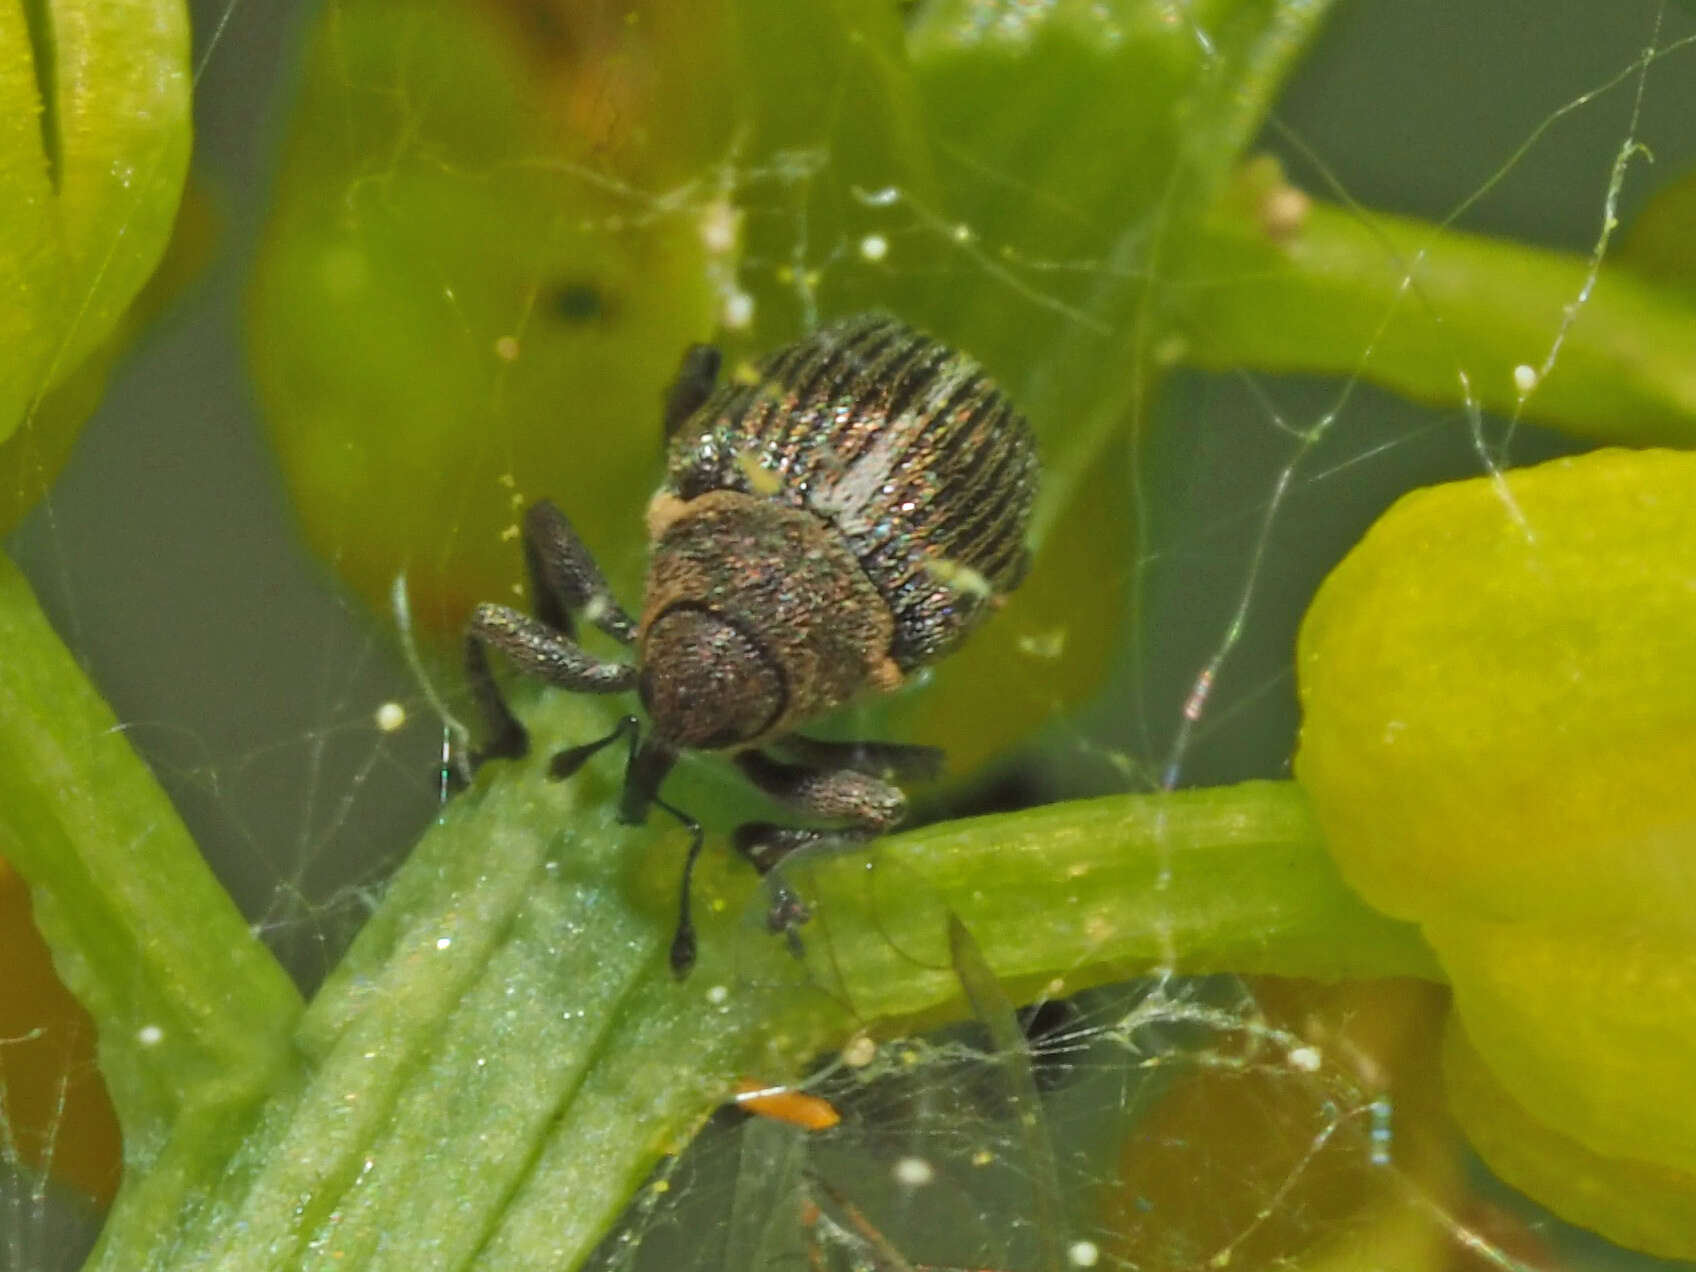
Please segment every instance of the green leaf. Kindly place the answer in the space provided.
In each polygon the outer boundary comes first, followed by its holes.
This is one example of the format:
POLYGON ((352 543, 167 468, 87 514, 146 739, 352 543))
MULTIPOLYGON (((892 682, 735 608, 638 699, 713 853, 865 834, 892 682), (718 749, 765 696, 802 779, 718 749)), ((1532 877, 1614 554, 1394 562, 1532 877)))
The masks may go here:
POLYGON ((0 441, 29 416, 41 396, 68 376, 112 330, 160 258, 169 237, 190 154, 188 38, 186 8, 174 0, 33 0, 0 8, 0 124, 0 182, 8 193, 0 208, 0 341, 8 353, 0 375, 0 441))
POLYGON ((961 0, 926 5, 909 41, 944 187, 941 204, 916 207, 921 223, 934 222, 921 246, 942 265, 880 282, 877 295, 978 353, 1005 382, 1035 422, 1049 458, 1037 521, 1039 543, 1107 447, 1135 423, 1162 374, 1150 353, 1165 333, 1160 297, 1150 289, 1170 248, 1192 236, 1330 5, 1269 0, 1215 0, 1186 7, 1176 21, 1170 6, 1138 0, 991 8, 961 0))
POLYGON ((1619 251, 1612 259, 1612 263, 1628 269, 1647 282, 1681 289, 1691 305, 1696 306, 1696 169, 1656 193, 1626 232, 1619 251))
POLYGON ((524 502, 550 495, 563 505, 623 591, 640 576, 639 510, 658 472, 660 394, 685 345, 711 333, 714 299, 700 223, 712 191, 684 186, 728 146, 728 120, 698 105, 686 120, 676 98, 720 40, 708 8, 686 44, 637 22, 600 27, 592 11, 566 51, 520 40, 492 8, 376 2, 339 7, 319 26, 303 61, 302 88, 257 275, 251 333, 255 372, 273 442, 309 542, 377 611, 387 614, 390 584, 404 571, 421 638, 455 640, 471 605, 516 589, 522 568, 511 529, 524 502), (597 52, 580 65, 568 51, 580 44, 597 52))
POLYGON ((422 634, 455 637, 470 606, 520 586, 514 506, 547 495, 566 509, 627 599, 641 578, 640 507, 659 477, 658 401, 685 345, 721 333, 732 363, 770 350, 826 315, 889 307, 983 360, 1035 423, 1046 462, 1037 538, 1065 531, 1069 548, 1040 560, 1017 611, 940 669, 932 690, 862 722, 949 746, 966 772, 1098 686, 1121 614, 1130 543, 1093 529, 1129 498, 1127 470, 1099 462, 1154 391, 1145 254, 1189 229, 1220 185, 1327 6, 1214 0, 1176 25, 1147 0, 1046 7, 1015 40, 975 22, 971 5, 926 5, 909 32, 885 0, 737 0, 692 7, 686 22, 664 5, 637 5, 612 22, 592 7, 572 11, 558 42, 520 38, 491 12, 376 0, 339 9, 314 40, 256 291, 254 353, 273 436, 311 544, 379 610, 403 570, 422 634), (1035 675, 1052 691, 985 710, 975 686, 1035 675), (1063 631, 1066 658, 1034 661, 1021 644, 1063 631), (862 259, 861 241, 882 234, 889 264, 862 259), (1065 318, 1032 340, 1031 314, 1065 318), (1092 267, 1055 271, 1042 264, 1056 257, 1092 267))

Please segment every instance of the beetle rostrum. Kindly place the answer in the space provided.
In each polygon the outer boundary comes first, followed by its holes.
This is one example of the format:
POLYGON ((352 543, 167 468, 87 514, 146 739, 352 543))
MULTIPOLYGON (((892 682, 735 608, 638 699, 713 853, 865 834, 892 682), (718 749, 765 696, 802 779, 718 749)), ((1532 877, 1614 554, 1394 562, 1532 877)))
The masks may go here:
MULTIPOLYGON (((666 397, 667 477, 647 509, 650 557, 640 622, 623 611, 564 514, 544 500, 527 512, 522 534, 535 616, 499 604, 479 604, 470 619, 465 646, 468 681, 489 726, 489 740, 467 762, 523 756, 529 741, 492 677, 486 651, 496 648, 522 673, 579 693, 637 691, 650 723, 645 737, 636 716, 625 716, 608 736, 557 753, 549 772, 565 778, 599 750, 622 739, 630 748, 619 815, 638 824, 655 804, 691 829, 670 966, 681 977, 696 959, 689 881, 703 841, 699 823, 658 794, 678 754, 687 749, 726 751, 755 787, 827 828, 743 824, 732 843, 763 874, 797 847, 821 840, 867 840, 900 822, 907 802, 897 782, 935 774, 942 756, 932 748, 894 743, 823 741, 796 732, 804 723, 869 691, 886 691, 956 646, 1021 579, 1028 556, 1024 541, 1039 470, 1028 427, 975 362, 884 314, 867 314, 833 323, 765 358, 751 377, 715 387, 721 358, 709 345, 690 348, 666 397), (575 640, 578 616, 635 651, 633 664, 596 657, 575 640)), ((807 908, 773 875, 770 926, 792 936, 807 908)))

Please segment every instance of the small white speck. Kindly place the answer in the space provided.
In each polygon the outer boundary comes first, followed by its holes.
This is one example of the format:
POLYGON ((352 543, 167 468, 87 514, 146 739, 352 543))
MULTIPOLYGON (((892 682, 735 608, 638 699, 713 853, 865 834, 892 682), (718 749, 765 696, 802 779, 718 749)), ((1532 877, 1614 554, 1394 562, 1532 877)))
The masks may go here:
POLYGON ((844 1062, 852 1068, 862 1068, 871 1063, 877 1053, 877 1045, 872 1038, 864 1034, 858 1034, 843 1047, 841 1054, 844 1062))
POLYGON ((1158 340, 1152 351, 1153 360, 1160 366, 1171 366, 1182 360, 1188 354, 1188 342, 1182 335, 1174 334, 1158 340))
POLYGON ((1067 1252, 1068 1261, 1075 1267, 1086 1268, 1095 1267, 1099 1260, 1099 1248, 1093 1241, 1079 1240, 1069 1246, 1067 1252))
POLYGON ((497 338, 493 344, 493 350, 496 356, 503 361, 510 363, 516 361, 520 352, 520 344, 517 338, 511 335, 504 335, 497 338))
POLYGON ((897 1184, 909 1188, 917 1188, 925 1186, 933 1182, 935 1177, 935 1167, 926 1159, 914 1156, 907 1156, 896 1160, 893 1169, 893 1176, 897 1184))
POLYGON ((1044 631, 1027 633, 1017 638, 1017 646, 1021 653, 1031 657, 1051 661, 1060 658, 1064 653, 1068 632, 1067 627, 1059 626, 1044 631))
POLYGON ((862 258, 868 262, 878 262, 883 260, 888 252, 889 242, 882 234, 867 234, 860 240, 859 251, 862 258))
POLYGON ((715 984, 708 989, 705 996, 710 1005, 720 1006, 727 1002, 729 995, 728 987, 722 984, 715 984))
POLYGON ((707 205, 701 214, 700 231, 703 244, 708 251, 717 254, 728 253, 735 248, 739 234, 742 213, 727 200, 719 200, 707 205))
POLYGON ((435 945, 438 950, 445 950, 451 947, 452 943, 452 938, 447 936, 437 938, 435 945))
POLYGON ((1527 395, 1537 387, 1539 378, 1537 370, 1528 364, 1519 364, 1514 367, 1512 374, 1515 387, 1521 396, 1527 395))
POLYGON ((952 228, 951 236, 956 243, 965 244, 971 242, 974 237, 973 231, 969 225, 962 223, 952 228))
POLYGON ((382 732, 391 733, 398 731, 406 722, 407 716, 404 707, 397 702, 389 701, 380 705, 375 714, 375 723, 382 732))
POLYGON ((161 1026, 150 1024, 142 1027, 137 1031, 137 1042, 144 1047, 152 1047, 157 1045, 163 1040, 164 1032, 161 1026))
POLYGON ((733 330, 744 330, 751 324, 754 311, 754 301, 751 295, 744 291, 736 290, 727 293, 723 298, 721 319, 724 326, 733 330))
POLYGON ((1281 242, 1292 238, 1305 227, 1311 212, 1311 200, 1301 189, 1282 183, 1265 193, 1260 209, 1260 219, 1263 232, 1271 239, 1281 242))
POLYGON ((1288 1054, 1288 1059, 1292 1067, 1304 1072, 1317 1072, 1321 1065, 1322 1057, 1319 1048, 1309 1045, 1293 1048, 1288 1054))

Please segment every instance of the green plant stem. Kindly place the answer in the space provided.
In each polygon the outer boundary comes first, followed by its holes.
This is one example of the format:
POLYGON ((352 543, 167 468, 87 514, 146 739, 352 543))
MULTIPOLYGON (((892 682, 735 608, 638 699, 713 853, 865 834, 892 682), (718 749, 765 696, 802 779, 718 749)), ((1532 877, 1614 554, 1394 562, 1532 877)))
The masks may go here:
MULTIPOLYGON (((280 1087, 228 1170, 203 1182, 212 1197, 178 1230, 149 1244, 106 1243, 96 1267, 249 1268, 575 1267, 617 1219, 661 1156, 679 1149, 745 1073, 781 1079, 863 1029, 877 1033, 967 1014, 966 995, 951 962, 948 922, 959 916, 1014 999, 1042 987, 1076 988, 1157 968, 1341 976, 1437 974, 1414 930, 1368 911, 1344 888, 1319 841, 1302 795, 1289 783, 1257 783, 1219 791, 1115 797, 925 828, 886 840, 867 853, 828 854, 787 873, 816 909, 800 961, 763 928, 764 893, 749 869, 712 845, 696 880, 702 959, 688 981, 676 983, 667 968, 682 833, 619 827, 611 819, 610 763, 569 784, 547 781, 543 744, 526 763, 493 768, 443 811, 338 969, 306 1012, 294 1044, 304 1063, 280 1087)), ((578 702, 547 699, 532 724, 540 739, 588 736, 597 724, 578 702)))
POLYGON ((1185 340, 1181 360, 1201 368, 1355 375, 1414 399, 1441 404, 1470 403, 1499 414, 1527 418, 1603 444, 1696 446, 1696 311, 1687 295, 1611 266, 1592 271, 1590 259, 1368 210, 1313 204, 1299 230, 1277 237, 1262 227, 1263 185, 1224 202, 1201 235, 1172 266, 1171 295, 1185 340), (1542 371, 1559 341, 1552 368, 1522 403, 1516 367, 1542 371))
MULTIPOLYGON (((133 1167, 150 1163, 168 1129, 183 1119, 219 1120, 267 1090, 300 1009, 296 990, 212 876, 168 800, 42 614, 25 580, 8 559, 0 559, 0 799, 0 853, 29 884, 35 920, 52 947, 59 974, 96 1020, 102 1065, 124 1132, 127 1158, 133 1167)), ((209 1165, 204 1159, 184 1165, 191 1175, 209 1165)))

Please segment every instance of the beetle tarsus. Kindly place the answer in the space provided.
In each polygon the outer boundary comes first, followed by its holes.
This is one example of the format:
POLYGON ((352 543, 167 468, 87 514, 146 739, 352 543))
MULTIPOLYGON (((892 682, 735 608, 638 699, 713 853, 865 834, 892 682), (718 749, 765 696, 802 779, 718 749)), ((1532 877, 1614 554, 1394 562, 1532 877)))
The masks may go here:
POLYGON ((803 953, 797 930, 811 918, 811 908, 777 871, 782 862, 798 850, 818 844, 849 846, 865 843, 881 833, 879 828, 864 826, 821 828, 781 826, 763 821, 740 824, 733 833, 732 842, 736 850, 763 877, 769 898, 766 920, 769 931, 784 934, 793 954, 799 959, 803 953))
POLYGON ((473 698, 482 710, 487 726, 487 739, 483 746, 464 754, 456 767, 460 781, 468 786, 478 767, 487 760, 501 758, 522 758, 528 751, 527 732, 508 707, 493 677, 482 640, 474 627, 468 631, 464 654, 465 669, 473 698))

